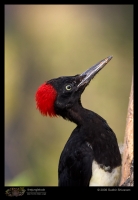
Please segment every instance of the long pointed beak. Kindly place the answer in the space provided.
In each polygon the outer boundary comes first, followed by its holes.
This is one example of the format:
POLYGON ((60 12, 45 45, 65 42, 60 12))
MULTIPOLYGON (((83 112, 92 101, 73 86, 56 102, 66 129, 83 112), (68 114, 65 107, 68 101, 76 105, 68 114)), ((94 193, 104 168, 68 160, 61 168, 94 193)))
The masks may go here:
POLYGON ((79 88, 81 86, 85 84, 86 85, 90 82, 99 71, 111 60, 113 56, 108 56, 108 57, 102 60, 93 66, 91 67, 80 75, 81 81, 78 85, 77 87, 79 88))

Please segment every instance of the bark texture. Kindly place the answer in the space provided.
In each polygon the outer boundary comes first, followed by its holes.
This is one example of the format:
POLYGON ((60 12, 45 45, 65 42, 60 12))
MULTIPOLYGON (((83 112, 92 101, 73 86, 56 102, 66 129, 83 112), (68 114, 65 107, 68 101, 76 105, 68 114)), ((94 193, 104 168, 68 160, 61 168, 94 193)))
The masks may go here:
POLYGON ((134 185, 133 180, 133 166, 134 162, 133 157, 133 79, 132 77, 132 82, 130 94, 129 100, 128 111, 127 115, 126 126, 124 142, 124 147, 122 163, 122 173, 121 177, 120 186, 132 186, 134 185))

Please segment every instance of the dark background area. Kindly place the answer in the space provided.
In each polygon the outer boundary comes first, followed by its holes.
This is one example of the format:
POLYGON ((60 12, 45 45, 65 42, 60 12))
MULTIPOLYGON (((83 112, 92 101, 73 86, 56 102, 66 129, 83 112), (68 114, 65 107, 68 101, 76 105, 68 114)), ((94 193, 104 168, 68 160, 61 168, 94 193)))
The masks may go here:
POLYGON ((125 131, 127 110, 131 85, 133 70, 133 5, 5 5, 5 186, 57 186, 58 180, 58 163, 61 152, 72 131, 76 125, 59 117, 57 118, 44 117, 36 110, 35 99, 35 94, 38 87, 47 80, 61 76, 70 76, 81 73, 107 56, 113 55, 113 58, 97 76, 91 82, 85 91, 82 96, 82 105, 88 109, 92 110, 105 118, 110 126, 116 134, 119 143, 123 143, 125 131))

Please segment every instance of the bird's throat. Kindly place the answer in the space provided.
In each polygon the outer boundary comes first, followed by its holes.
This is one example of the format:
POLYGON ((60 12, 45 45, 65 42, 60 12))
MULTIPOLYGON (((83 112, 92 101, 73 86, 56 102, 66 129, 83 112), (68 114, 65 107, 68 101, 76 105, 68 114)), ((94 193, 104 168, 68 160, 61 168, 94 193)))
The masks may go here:
POLYGON ((67 110, 66 115, 66 117, 69 121, 73 122, 78 125, 82 125, 85 121, 86 117, 85 118, 85 114, 87 111, 85 108, 84 109, 80 103, 77 104, 74 105, 74 106, 67 110))

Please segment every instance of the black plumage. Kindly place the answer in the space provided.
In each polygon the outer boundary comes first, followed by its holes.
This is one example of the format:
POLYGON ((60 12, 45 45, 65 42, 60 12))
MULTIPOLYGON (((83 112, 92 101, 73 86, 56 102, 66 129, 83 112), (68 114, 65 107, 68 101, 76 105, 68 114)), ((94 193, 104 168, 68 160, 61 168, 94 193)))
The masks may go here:
POLYGON ((71 134, 61 154, 59 162, 58 173, 58 186, 82 186, 99 185, 97 186, 117 185, 119 181, 121 161, 121 156, 115 134, 104 119, 99 115, 94 112, 89 110, 82 107, 81 100, 81 95, 86 87, 97 73, 113 58, 109 56, 92 67, 80 75, 72 76, 65 76, 50 80, 45 84, 50 84, 56 90, 57 94, 54 104, 54 109, 56 114, 61 116, 65 119, 67 119, 73 122, 77 125, 71 134))

